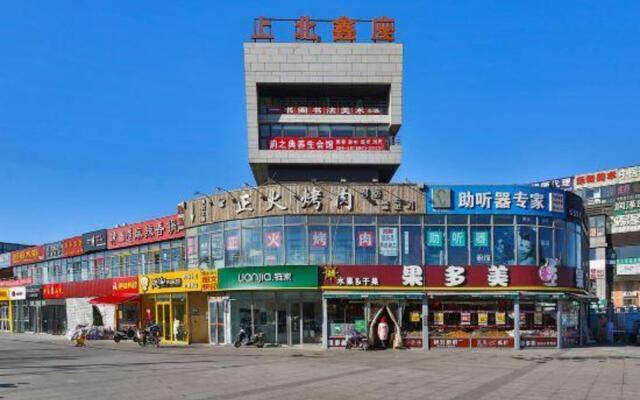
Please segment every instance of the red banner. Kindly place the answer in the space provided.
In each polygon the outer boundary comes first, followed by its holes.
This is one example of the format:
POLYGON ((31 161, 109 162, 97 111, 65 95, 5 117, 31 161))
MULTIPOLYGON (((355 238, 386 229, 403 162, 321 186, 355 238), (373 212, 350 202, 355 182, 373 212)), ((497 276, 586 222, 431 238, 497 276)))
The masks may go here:
POLYGON ((132 277, 125 277, 113 278, 112 291, 114 296, 128 295, 133 294, 138 294, 138 279, 136 275, 132 277))
POLYGON ((429 348, 470 348, 470 338, 435 338, 433 339, 429 339, 429 348))
POLYGON ((53 284, 43 284, 43 299, 65 299, 63 284, 61 283, 55 283, 53 284))
POLYGON ((292 137, 278 137, 269 140, 269 150, 299 150, 312 151, 316 150, 341 151, 378 151, 386 149, 386 138, 328 138, 310 137, 306 138, 292 137))
POLYGON ((161 218, 128 225, 108 230, 108 249, 114 249, 174 239, 181 238, 185 236, 183 220, 179 214, 161 218))
POLYGON ((63 240, 63 256, 68 257, 82 255, 83 253, 83 245, 82 236, 78 236, 63 240))
POLYGON ((12 266, 28 264, 34 263, 45 260, 45 247, 42 245, 40 246, 31 247, 11 252, 11 264, 12 266))
POLYGON ((446 288, 450 289, 461 288, 478 288, 497 289, 531 287, 575 287, 575 268, 546 266, 497 266, 474 265, 470 266, 425 266, 426 288, 446 288))
POLYGON ((322 267, 322 286, 336 288, 352 288, 371 289, 392 287, 401 288, 413 288, 417 290, 423 290, 424 283, 423 278, 424 275, 422 266, 374 265, 330 265, 322 267))
POLYGON ((471 338, 471 346, 475 348, 514 348, 514 338, 471 338))
POLYGON ((308 106, 268 106, 265 113, 278 115, 282 114, 303 115, 381 115, 383 112, 382 108, 378 107, 330 107, 308 106))

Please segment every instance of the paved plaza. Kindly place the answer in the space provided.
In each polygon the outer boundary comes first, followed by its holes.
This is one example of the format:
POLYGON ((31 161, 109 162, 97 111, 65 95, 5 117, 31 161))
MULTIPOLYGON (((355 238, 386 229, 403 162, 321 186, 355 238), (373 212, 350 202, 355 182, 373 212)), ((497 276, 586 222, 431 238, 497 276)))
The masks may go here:
POLYGON ((556 350, 538 350, 434 351, 426 353, 419 351, 363 351, 233 348, 202 345, 183 347, 141 348, 132 343, 90 342, 86 348, 76 348, 63 338, 46 336, 0 334, 0 399, 244 399, 452 399, 456 400, 501 399, 640 399, 640 347, 588 348, 556 350))

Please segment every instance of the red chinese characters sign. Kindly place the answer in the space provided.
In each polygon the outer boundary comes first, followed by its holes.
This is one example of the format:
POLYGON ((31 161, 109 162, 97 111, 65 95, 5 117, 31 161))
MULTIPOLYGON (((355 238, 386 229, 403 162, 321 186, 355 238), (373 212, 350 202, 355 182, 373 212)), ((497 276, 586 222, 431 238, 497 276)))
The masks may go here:
POLYGON ((269 106, 264 109, 267 114, 282 115, 280 114, 295 115, 380 115, 384 113, 381 107, 353 107, 309 106, 301 105, 299 106, 269 106))
POLYGON ((83 254, 83 245, 82 236, 75 237, 63 240, 63 254, 65 257, 76 256, 83 254))
POLYGON ((61 299, 65 298, 63 284, 59 283, 52 284, 43 284, 43 299, 61 299))
POLYGON ((125 277, 113 278, 113 283, 112 287, 113 295, 116 296, 129 295, 138 294, 138 279, 135 275, 134 277, 125 277))
POLYGON ((403 288, 419 290, 423 290, 423 268, 420 266, 405 266, 391 265, 387 266, 379 265, 330 265, 322 267, 322 286, 326 288, 338 289, 345 288, 351 289, 358 288, 364 290, 372 290, 390 288, 399 289, 403 288))
POLYGON ((592 187, 608 185, 614 184, 618 182, 617 170, 609 170, 605 171, 601 171, 582 175, 577 175, 574 180, 576 189, 584 187, 592 187))
POLYGON ((385 138, 319 138, 315 137, 309 138, 283 137, 271 139, 269 142, 269 150, 305 150, 351 151, 376 151, 385 150, 386 146, 386 142, 385 138))
POLYGON ((21 265, 39 262, 45 259, 45 246, 37 246, 35 247, 31 247, 11 252, 11 266, 21 265))
POLYGON ((108 249, 114 249, 132 246, 184 237, 184 225, 181 216, 177 215, 173 215, 148 221, 133 224, 108 230, 108 249))
POLYGON ((425 266, 425 285, 428 289, 446 289, 450 290, 463 289, 489 289, 494 290, 524 288, 538 288, 575 287, 575 268, 559 267, 552 264, 539 266, 524 266, 520 265, 512 266, 490 266, 484 265, 462 266, 425 266))

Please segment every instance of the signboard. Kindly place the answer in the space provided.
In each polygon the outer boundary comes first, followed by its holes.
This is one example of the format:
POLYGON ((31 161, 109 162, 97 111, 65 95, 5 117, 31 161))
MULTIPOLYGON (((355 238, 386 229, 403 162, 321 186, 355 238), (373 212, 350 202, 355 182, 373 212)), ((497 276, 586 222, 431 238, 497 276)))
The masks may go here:
POLYGON ((7 288, 17 286, 26 286, 31 284, 32 282, 32 278, 30 277, 26 277, 28 278, 14 279, 0 280, 0 288, 7 288))
POLYGON ((59 241, 59 242, 50 243, 45 245, 45 258, 48 260, 55 259, 63 257, 63 242, 59 241))
POLYGON ((64 289, 62 283, 55 283, 51 284, 43 284, 43 299, 64 299, 64 289))
POLYGON ((279 289, 314 289, 318 288, 318 267, 314 266, 278 266, 276 267, 256 267, 234 268, 226 268, 218 270, 219 286, 219 290, 250 290, 279 289))
POLYGON ((614 209, 613 211, 614 215, 620 215, 633 214, 640 213, 640 199, 632 199, 628 200, 615 201, 614 205, 614 209))
POLYGON ((11 266, 11 257, 10 253, 4 253, 0 254, 0 269, 2 269, 7 268, 11 266))
POLYGON ((618 176, 617 170, 613 169, 614 170, 597 171, 599 172, 585 174, 581 175, 576 175, 574 179, 574 188, 577 189, 584 188, 588 188, 611 185, 618 183, 618 176))
POLYGON ((108 230, 104 229, 99 230, 83 234, 82 237, 82 243, 84 253, 106 250, 107 248, 107 231, 108 230))
POLYGON ((113 295, 117 296, 120 295, 127 295, 138 294, 139 291, 138 278, 134 276, 132 277, 123 277, 113 278, 113 288, 112 286, 113 295))
POLYGON ((405 289, 422 290, 424 283, 424 272, 422 266, 412 265, 408 266, 360 265, 328 265, 321 267, 321 284, 324 289, 340 289, 383 290, 388 289, 401 290, 405 289))
POLYGON ((617 171, 617 183, 627 183, 640 181, 640 166, 631 166, 633 167, 619 168, 617 171))
POLYGON ((316 150, 325 151, 381 151, 386 149, 386 138, 332 138, 310 137, 305 138, 289 137, 277 137, 269 140, 269 150, 295 150, 312 151, 316 150))
POLYGON ((31 247, 11 252, 11 266, 30 264, 39 262, 44 260, 45 254, 44 246, 38 246, 34 247, 31 247))
POLYGON ((469 338, 455 338, 451 339, 447 338, 430 338, 429 341, 429 348, 469 348, 471 343, 469 338))
POLYGON ((82 236, 77 236, 75 237, 63 240, 63 256, 68 257, 82 255, 83 253, 82 236))
POLYGON ((20 300, 25 300, 26 298, 26 289, 23 285, 18 287, 13 287, 8 289, 8 294, 9 300, 17 301, 20 300))
POLYGON ((425 213, 425 193, 415 184, 381 184, 377 183, 365 184, 354 183, 344 184, 339 183, 316 185, 312 183, 292 183, 286 184, 268 185, 225 192, 188 201, 185 205, 184 217, 187 228, 221 221, 260 217, 283 215, 370 214, 410 214, 417 215, 425 213))
POLYGON ((165 217, 128 225, 111 229, 107 232, 108 241, 107 245, 108 249, 115 249, 180 238, 185 236, 184 228, 182 219, 180 215, 173 215, 165 217))
POLYGON ((0 301, 7 301, 9 300, 8 289, 6 289, 0 288, 0 301))
POLYGON ((202 275, 200 270, 196 269, 191 270, 151 274, 139 276, 139 292, 142 294, 178 293, 192 291, 200 291, 202 287, 202 275))
POLYGON ((471 347, 476 348, 514 348, 514 338, 471 338, 471 347))
POLYGON ((616 275, 640 275, 640 257, 636 257, 634 258, 629 258, 617 259, 616 264, 616 275))
POLYGON ((268 106, 261 108, 261 114, 283 115, 281 114, 290 115, 380 115, 384 113, 382 108, 378 107, 338 107, 330 106, 326 107, 298 105, 300 106, 268 106))
POLYGON ((440 214, 504 214, 535 215, 565 218, 565 197, 571 194, 558 189, 527 186, 444 186, 436 185, 430 187, 427 197, 427 213, 440 214))
POLYGON ((428 266, 424 267, 426 290, 448 289, 447 290, 483 289, 498 290, 507 289, 556 288, 560 287, 571 288, 576 288, 575 268, 561 267, 556 266, 552 263, 539 266, 525 266, 521 265, 507 266, 488 266, 484 265, 460 266, 428 266))
POLYGON ((42 285, 37 285, 33 286, 30 286, 26 287, 26 299, 29 300, 40 300, 43 298, 42 285))
POLYGON ((557 337, 523 337, 521 340, 521 347, 525 348, 528 347, 557 347, 557 337))
POLYGON ((606 271, 605 267, 606 261, 604 260, 589 260, 590 279, 596 279, 605 278, 605 271, 606 271))
POLYGON ((496 325, 505 325, 506 321, 506 313, 504 312, 496 312, 495 315, 496 321, 496 325))
POLYGON ((488 313, 486 312, 478 312, 478 325, 481 326, 487 326, 488 324, 488 313))
POLYGON ((573 190, 573 176, 570 177, 567 177, 536 182, 531 184, 533 186, 547 188, 553 188, 565 190, 573 190))
POLYGON ((611 233, 622 233, 640 231, 640 213, 630 213, 632 214, 616 215, 611 216, 611 233))
POLYGON ((379 227, 379 254, 383 256, 393 257, 398 255, 399 240, 398 239, 398 227, 379 227))
POLYGON ((218 270, 212 270, 210 271, 201 271, 202 278, 202 291, 218 291, 218 270))
POLYGON ((434 316, 433 321, 434 319, 434 325, 444 325, 444 313, 442 312, 434 312, 434 316))

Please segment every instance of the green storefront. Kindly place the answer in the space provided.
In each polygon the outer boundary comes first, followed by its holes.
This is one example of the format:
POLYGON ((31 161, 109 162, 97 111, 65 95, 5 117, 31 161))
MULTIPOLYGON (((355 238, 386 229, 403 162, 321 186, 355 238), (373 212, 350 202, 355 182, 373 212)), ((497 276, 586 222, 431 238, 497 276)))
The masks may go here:
POLYGON ((241 327, 245 327, 250 332, 264 332, 266 342, 276 345, 292 346, 322 344, 322 301, 319 289, 319 268, 315 266, 275 266, 273 267, 259 267, 227 268, 219 270, 219 293, 225 293, 227 304, 227 337, 232 342, 241 327))

